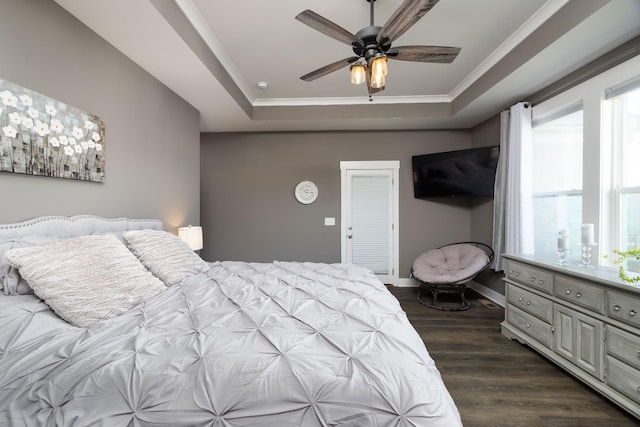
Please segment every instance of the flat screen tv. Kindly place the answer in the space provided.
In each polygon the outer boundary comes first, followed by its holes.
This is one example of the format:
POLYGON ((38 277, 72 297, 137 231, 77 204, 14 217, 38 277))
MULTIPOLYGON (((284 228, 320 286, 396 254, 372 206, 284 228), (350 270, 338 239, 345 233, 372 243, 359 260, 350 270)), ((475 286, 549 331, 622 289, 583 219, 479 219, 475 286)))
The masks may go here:
POLYGON ((412 162, 414 189, 414 198, 469 197, 492 197, 494 192, 494 186, 499 150, 499 146, 488 146, 470 149, 412 156, 412 162))

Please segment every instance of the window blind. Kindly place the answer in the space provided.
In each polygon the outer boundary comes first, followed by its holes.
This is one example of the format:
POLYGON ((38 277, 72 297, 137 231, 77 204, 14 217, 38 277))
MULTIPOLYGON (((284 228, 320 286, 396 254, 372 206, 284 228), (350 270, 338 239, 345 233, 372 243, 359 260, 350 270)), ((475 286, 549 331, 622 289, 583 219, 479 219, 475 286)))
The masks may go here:
POLYGON ((582 101, 580 101, 558 110, 545 115, 539 118, 532 120, 532 128, 548 123, 555 120, 559 118, 573 113, 579 111, 583 109, 583 105, 582 101))
POLYGON ((640 88, 640 76, 635 78, 621 83, 605 90, 605 99, 610 99, 618 96, 635 89, 640 88))
POLYGON ((352 176, 352 222, 353 232, 352 245, 353 263, 370 269, 377 274, 389 274, 389 240, 390 204, 391 196, 388 176, 357 176, 352 176))

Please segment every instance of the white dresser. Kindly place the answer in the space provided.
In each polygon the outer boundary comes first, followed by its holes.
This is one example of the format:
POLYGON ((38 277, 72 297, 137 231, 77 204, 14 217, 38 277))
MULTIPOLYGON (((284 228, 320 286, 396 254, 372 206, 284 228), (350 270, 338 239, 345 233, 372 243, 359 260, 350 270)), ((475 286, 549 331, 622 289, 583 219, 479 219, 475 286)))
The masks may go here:
POLYGON ((502 323, 502 335, 528 345, 640 419, 640 286, 630 286, 618 278, 617 270, 605 267, 580 267, 576 261, 564 266, 557 264, 556 259, 525 255, 505 255, 505 319, 502 323))

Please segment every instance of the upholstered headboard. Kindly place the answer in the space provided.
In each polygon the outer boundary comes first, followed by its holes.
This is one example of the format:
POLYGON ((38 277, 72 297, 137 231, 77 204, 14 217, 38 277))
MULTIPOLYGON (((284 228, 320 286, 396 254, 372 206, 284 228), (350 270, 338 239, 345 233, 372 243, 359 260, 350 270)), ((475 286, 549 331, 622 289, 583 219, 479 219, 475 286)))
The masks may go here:
POLYGON ((91 234, 106 232, 121 232, 129 230, 146 229, 164 230, 161 220, 151 219, 133 219, 123 218, 111 219, 90 215, 79 215, 69 217, 59 216, 48 216, 40 217, 22 222, 10 224, 0 224, 0 240, 19 237, 30 236, 54 236, 60 238, 68 238, 91 234))

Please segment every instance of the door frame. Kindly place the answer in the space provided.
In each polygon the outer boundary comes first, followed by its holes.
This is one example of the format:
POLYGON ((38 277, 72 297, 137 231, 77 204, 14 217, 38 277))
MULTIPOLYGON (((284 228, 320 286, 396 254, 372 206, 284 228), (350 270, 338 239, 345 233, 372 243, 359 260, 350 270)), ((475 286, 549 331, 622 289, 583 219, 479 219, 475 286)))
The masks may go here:
POLYGON ((348 192, 347 189, 348 182, 347 175, 347 170, 356 170, 360 171, 375 170, 390 170, 392 179, 391 194, 392 214, 391 223, 392 227, 391 246, 391 260, 392 258, 391 272, 388 276, 388 282, 393 285, 397 284, 399 280, 399 187, 399 175, 400 161, 397 160, 393 161, 340 161, 341 177, 341 262, 346 264, 347 258, 347 210, 349 203, 347 199, 348 192))

